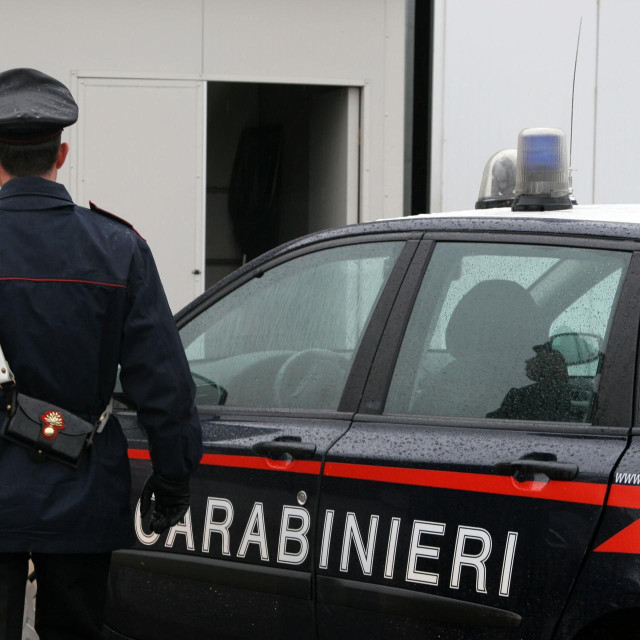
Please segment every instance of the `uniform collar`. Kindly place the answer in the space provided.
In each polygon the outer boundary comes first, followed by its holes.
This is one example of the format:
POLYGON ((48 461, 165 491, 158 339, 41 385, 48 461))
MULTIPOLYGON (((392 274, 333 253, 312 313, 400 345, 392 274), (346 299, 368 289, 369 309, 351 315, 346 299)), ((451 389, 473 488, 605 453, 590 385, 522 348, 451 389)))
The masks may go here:
POLYGON ((0 190, 0 208, 14 210, 24 210, 43 209, 73 205, 73 201, 67 190, 62 184, 40 177, 21 177, 12 179, 4 184, 0 190))

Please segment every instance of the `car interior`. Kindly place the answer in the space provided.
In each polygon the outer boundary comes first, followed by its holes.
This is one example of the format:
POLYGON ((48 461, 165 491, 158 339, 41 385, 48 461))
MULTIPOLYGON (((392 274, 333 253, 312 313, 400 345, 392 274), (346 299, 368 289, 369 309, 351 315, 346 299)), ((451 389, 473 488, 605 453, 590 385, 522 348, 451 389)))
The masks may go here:
POLYGON ((440 257, 434 255, 414 307, 389 393, 385 412, 482 418, 510 417, 496 413, 511 390, 527 388, 533 407, 513 419, 555 420, 575 422, 589 422, 610 326, 611 315, 628 261, 627 255, 591 250, 534 246, 468 243, 458 245, 450 243, 440 257), (554 376, 541 371, 546 347, 564 360, 564 373, 558 376, 558 357, 545 358, 554 376), (565 412, 551 406, 558 404, 562 384, 567 384, 571 403, 565 412), (542 399, 533 400, 536 390, 542 399))

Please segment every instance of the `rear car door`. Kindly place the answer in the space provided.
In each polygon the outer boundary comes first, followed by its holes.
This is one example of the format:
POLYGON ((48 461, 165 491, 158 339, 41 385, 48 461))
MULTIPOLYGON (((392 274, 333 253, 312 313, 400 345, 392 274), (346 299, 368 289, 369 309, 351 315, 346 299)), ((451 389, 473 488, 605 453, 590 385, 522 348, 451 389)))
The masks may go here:
MULTIPOLYGON (((137 547, 115 554, 111 572, 108 626, 119 634, 139 640, 184 637, 246 638, 266 637, 298 638, 315 636, 314 605, 312 584, 316 513, 322 460, 330 445, 349 428, 381 332, 418 241, 407 234, 338 239, 289 252, 251 266, 201 300, 178 323, 197 390, 197 402, 203 426, 204 457, 192 481, 192 505, 184 520, 160 537, 150 532, 136 505, 137 547)), ((131 414, 127 420, 135 500, 150 468, 148 447, 131 414)))
POLYGON ((360 407, 350 430, 330 449, 324 469, 318 522, 317 577, 319 637, 538 639, 550 638, 597 527, 612 470, 626 446, 631 423, 635 353, 638 331, 638 258, 622 243, 565 238, 443 234, 429 236, 420 246, 384 332, 360 407))

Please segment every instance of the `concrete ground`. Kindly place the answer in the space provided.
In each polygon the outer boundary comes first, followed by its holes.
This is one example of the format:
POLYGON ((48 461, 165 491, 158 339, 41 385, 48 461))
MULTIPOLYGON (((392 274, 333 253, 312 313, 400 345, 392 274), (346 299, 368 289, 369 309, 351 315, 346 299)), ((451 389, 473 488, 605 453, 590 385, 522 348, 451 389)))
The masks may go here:
MULTIPOLYGON (((35 598, 37 587, 35 580, 33 581, 27 580, 26 591, 24 616, 22 640, 38 640, 38 636, 34 629, 35 619, 35 598)), ((30 576, 33 571, 33 566, 30 561, 29 572, 30 576)))

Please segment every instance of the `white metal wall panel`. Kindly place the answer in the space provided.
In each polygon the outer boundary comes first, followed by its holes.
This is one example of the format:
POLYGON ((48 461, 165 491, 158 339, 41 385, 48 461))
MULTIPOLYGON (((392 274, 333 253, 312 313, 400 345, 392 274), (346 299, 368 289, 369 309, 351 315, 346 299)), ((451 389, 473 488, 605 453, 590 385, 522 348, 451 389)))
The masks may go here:
POLYGON ((637 62, 640 58, 640 40, 637 35, 640 24, 640 3, 636 0, 600 0, 599 54, 597 108, 594 200, 600 203, 617 203, 640 202, 640 153, 640 132, 638 112, 640 93, 635 71, 637 62))
POLYGON ((76 133, 77 172, 71 173, 77 184, 78 203, 86 204, 90 200, 132 223, 151 246, 170 304, 175 312, 203 291, 204 284, 203 225, 203 192, 205 124, 204 117, 205 83, 193 81, 136 80, 79 77, 78 82, 79 107, 84 117, 76 133))
MULTIPOLYGON (((1 68, 33 67, 53 76, 68 85, 72 82, 72 70, 110 73, 175 74, 199 74, 202 69, 202 0, 111 0, 105 3, 94 0, 57 0, 53 3, 42 0, 1 0, 0 5, 0 17, 3 27, 0 42, 1 68)), ((59 180, 69 186, 69 163, 60 172, 59 180)), ((68 132, 63 138, 68 141, 68 132)), ((84 115, 80 111, 80 122, 84 115)))
MULTIPOLYGON (((274 82, 363 86, 362 96, 362 141, 361 218, 367 220, 400 215, 402 211, 404 156, 404 86, 405 0, 169 0, 112 0, 107 3, 94 0, 2 0, 0 8, 4 29, 0 47, 3 68, 31 65, 69 84, 73 70, 86 74, 174 78, 179 76, 219 81, 274 82)), ((59 180, 69 185, 69 167, 64 167, 59 180)))
POLYGON ((579 21, 583 19, 576 89, 573 145, 574 191, 580 203, 592 202, 593 188, 594 124, 597 39, 597 0, 538 0, 534 3, 514 2, 510 0, 436 0, 436 46, 440 46, 434 78, 433 160, 432 211, 474 208, 485 162, 497 150, 516 146, 518 133, 522 128, 544 126, 562 128, 569 136, 572 80, 579 21))
POLYGON ((304 83, 305 78, 340 78, 367 77, 370 72, 383 66, 386 4, 404 5, 397 0, 273 0, 266 1, 247 0, 219 1, 205 2, 204 27, 208 36, 204 44, 204 71, 212 73, 298 78, 304 83))
POLYGON ((80 67, 94 71, 112 71, 116 69, 125 72, 197 73, 201 71, 202 33, 202 0, 110 0, 106 2, 95 0, 57 0, 53 3, 42 0, 1 0, 0 11, 3 27, 1 46, 3 69, 18 66, 32 66, 68 81, 69 71, 80 67))

